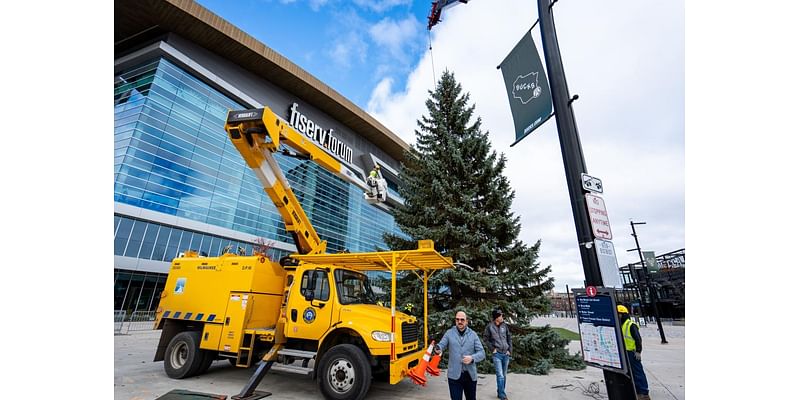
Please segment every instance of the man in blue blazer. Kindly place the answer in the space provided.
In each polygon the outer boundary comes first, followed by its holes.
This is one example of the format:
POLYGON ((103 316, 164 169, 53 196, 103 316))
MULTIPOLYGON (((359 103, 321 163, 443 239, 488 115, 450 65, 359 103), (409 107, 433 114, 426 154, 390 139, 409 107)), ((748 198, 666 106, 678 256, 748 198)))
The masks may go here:
POLYGON ((475 400, 477 385, 477 363, 485 359, 485 352, 479 337, 468 325, 467 314, 463 311, 457 311, 455 319, 455 325, 449 329, 435 347, 435 351, 438 355, 446 348, 449 352, 447 374, 451 400, 461 400, 464 393, 466 400, 475 400))

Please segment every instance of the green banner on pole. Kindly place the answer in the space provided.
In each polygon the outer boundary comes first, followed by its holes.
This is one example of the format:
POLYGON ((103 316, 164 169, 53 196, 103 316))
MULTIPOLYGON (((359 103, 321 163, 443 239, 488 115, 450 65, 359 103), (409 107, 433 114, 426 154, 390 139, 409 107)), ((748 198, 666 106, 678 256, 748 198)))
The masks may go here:
POLYGON ((512 146, 520 141, 548 119, 552 113, 552 99, 547 77, 530 31, 529 30, 499 66, 503 74, 516 132, 516 139, 512 146))

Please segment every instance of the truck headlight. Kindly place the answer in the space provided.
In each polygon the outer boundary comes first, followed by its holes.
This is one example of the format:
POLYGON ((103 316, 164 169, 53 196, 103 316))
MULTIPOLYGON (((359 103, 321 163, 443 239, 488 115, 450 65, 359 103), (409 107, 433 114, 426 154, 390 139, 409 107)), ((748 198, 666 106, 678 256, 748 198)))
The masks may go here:
POLYGON ((386 332, 380 331, 373 331, 371 336, 375 341, 384 342, 389 342, 391 339, 391 334, 386 332))

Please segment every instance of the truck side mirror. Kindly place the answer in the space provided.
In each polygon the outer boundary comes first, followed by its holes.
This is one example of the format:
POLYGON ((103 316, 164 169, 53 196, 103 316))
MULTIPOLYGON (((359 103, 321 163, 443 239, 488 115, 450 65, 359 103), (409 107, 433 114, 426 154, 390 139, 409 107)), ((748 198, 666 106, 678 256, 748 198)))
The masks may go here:
POLYGON ((304 290, 303 295, 306 301, 312 301, 314 298, 314 290, 309 288, 304 290))

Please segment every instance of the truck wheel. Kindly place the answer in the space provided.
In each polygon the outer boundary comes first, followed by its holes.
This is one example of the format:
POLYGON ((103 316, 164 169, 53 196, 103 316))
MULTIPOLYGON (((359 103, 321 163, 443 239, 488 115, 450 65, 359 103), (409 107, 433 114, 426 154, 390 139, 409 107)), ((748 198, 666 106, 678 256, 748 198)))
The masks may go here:
POLYGON ((199 369, 204 358, 204 356, 199 348, 200 338, 200 333, 193 331, 186 331, 178 334, 170 341, 167 347, 164 362, 164 368, 166 373, 170 378, 177 379, 182 379, 194 375, 199 369))
POLYGON ((212 363, 216 360, 217 356, 217 352, 208 350, 200 350, 202 355, 202 359, 201 363, 196 372, 196 375, 200 375, 206 372, 210 367, 212 363))
POLYGON ((325 353, 320 362, 319 371, 317 379, 322 393, 326 399, 337 400, 362 400, 368 391, 371 381, 371 369, 367 357, 359 347, 349 344, 341 344, 331 348, 325 353))

